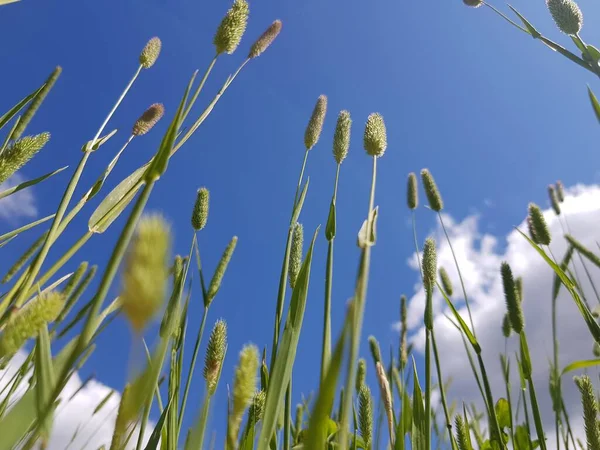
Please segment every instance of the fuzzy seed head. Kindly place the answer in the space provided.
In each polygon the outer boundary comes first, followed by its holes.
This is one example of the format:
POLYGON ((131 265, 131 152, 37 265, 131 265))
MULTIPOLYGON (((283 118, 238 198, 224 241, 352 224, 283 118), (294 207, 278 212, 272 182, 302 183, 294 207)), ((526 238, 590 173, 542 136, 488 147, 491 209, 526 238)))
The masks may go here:
POLYGON ((442 210, 444 206, 442 198, 435 181, 433 177, 428 169, 423 169, 421 172, 421 176, 424 187, 429 204, 430 208, 434 211, 438 212, 442 210))
POLYGON ((219 262, 209 286, 205 307, 208 307, 216 295, 221 286, 222 280, 235 249, 238 240, 237 236, 234 236, 229 243, 222 256, 219 262))
POLYGON ((24 137, 16 141, 7 147, 4 152, 0 155, 0 184, 5 181, 28 162, 46 145, 50 138, 50 133, 45 132, 37 135, 24 137))
POLYGON ((294 289, 302 263, 303 241, 303 225, 297 222, 293 231, 291 248, 290 250, 289 271, 288 269, 290 287, 294 289))
POLYGON ((58 316, 63 307, 65 298, 61 293, 53 291, 37 297, 30 301, 22 308, 12 315, 7 321, 0 339, 0 358, 10 356, 17 352, 28 340, 37 336, 41 327, 55 320, 58 316))
POLYGON ((455 419, 455 423, 457 439, 457 443, 459 450, 472 450, 473 448, 471 443, 469 427, 461 415, 457 415, 455 419))
POLYGON ((463 0, 463 3, 467 6, 471 7, 476 8, 480 7, 483 3, 482 0, 463 0))
POLYGON ((508 313, 506 313, 503 318, 502 327, 502 331, 505 338, 506 338, 510 337, 511 331, 512 330, 511 325, 510 319, 508 313))
POLYGON ((228 11, 222 20, 218 28, 213 41, 217 54, 225 53, 232 54, 238 46, 246 29, 249 12, 249 6, 246 0, 235 0, 232 6, 228 11))
POLYGON ((257 347, 253 345, 247 345, 242 350, 239 357, 239 361, 235 371, 232 396, 232 404, 228 421, 228 436, 229 448, 236 448, 235 443, 236 443, 241 421, 245 411, 250 405, 255 395, 257 376, 257 372, 259 361, 259 352, 257 347))
POLYGON ((416 174, 412 172, 408 174, 407 191, 407 202, 409 209, 413 210, 417 208, 418 204, 418 184, 416 174))
POLYGON ((382 115, 378 113, 371 113, 368 117, 365 127, 364 136, 364 147, 368 155, 376 157, 381 157, 385 153, 387 146, 387 135, 385 123, 382 115))
MULTIPOLYGON (((23 267, 25 264, 42 245, 45 241, 49 231, 46 231, 29 247, 13 265, 9 270, 0 283, 4 284, 8 283, 23 267)), ((69 281, 74 278, 72 276, 69 281)))
POLYGON ((153 37, 148 41, 146 45, 143 49, 139 57, 139 63, 145 70, 153 66, 158 58, 161 51, 162 45, 161 40, 157 37, 153 37))
POLYGON ((294 426, 297 434, 298 433, 299 433, 302 428, 304 411, 304 408, 302 404, 297 404, 296 407, 296 412, 294 426))
POLYGON ((451 297, 453 294, 453 287, 450 279, 444 267, 440 267, 439 272, 440 277, 442 286, 444 290, 448 297, 451 297))
POLYGON ((333 154, 337 164, 341 164, 346 157, 348 153, 350 142, 352 120, 349 111, 344 110, 339 113, 334 135, 333 150, 333 154))
POLYGON ((357 392, 358 393, 365 382, 366 378, 366 372, 367 368, 366 366, 366 362, 364 358, 360 358, 358 362, 355 387, 357 392))
POLYGON ((535 233, 535 228, 534 230, 533 222, 531 216, 528 215, 526 221, 527 226, 529 235, 532 241, 537 244, 539 245, 540 243, 538 238, 535 233))
POLYGON ((574 377, 575 382, 580 391, 581 395, 583 409, 584 425, 588 449, 596 449, 600 448, 600 433, 597 421, 598 407, 593 384, 588 376, 585 375, 580 377, 574 377))
POLYGON ((558 196, 554 186, 549 184, 548 188, 548 192, 551 205, 556 215, 560 215, 561 213, 558 196))
POLYGON ((164 114, 164 106, 159 103, 155 103, 150 106, 138 119, 135 123, 132 129, 132 136, 140 136, 145 134, 149 132, 158 122, 162 118, 164 114))
POLYGON ((373 408, 371 392, 369 388, 366 384, 362 384, 358 393, 359 411, 359 429, 365 445, 366 450, 371 448, 373 424, 373 408))
POLYGON ((377 340, 377 339, 373 336, 372 335, 368 337, 368 341, 370 350, 373 360, 374 364, 376 364, 381 361, 382 361, 381 357, 381 353, 379 344, 377 340))
POLYGON ((556 24, 560 31, 568 35, 575 35, 579 33, 583 24, 583 15, 578 5, 572 0, 546 0, 546 4, 556 24))
POLYGON ((206 381, 208 394, 213 395, 216 389, 227 345, 227 326, 225 320, 217 320, 209 337, 205 359, 204 373, 203 374, 206 381))
POLYGON ((521 277, 517 277, 515 281, 515 286, 517 297, 519 303, 522 303, 523 299, 523 278, 521 277))
POLYGON ((501 265, 501 273, 508 315, 513 330, 519 335, 524 330, 524 317, 520 301, 518 300, 518 296, 511 268, 507 262, 503 262, 501 265))
POLYGON ((249 416, 254 423, 260 421, 263 417, 266 398, 266 393, 263 389, 259 391, 257 391, 252 401, 252 403, 249 409, 249 416))
POLYGON ((531 225, 533 232, 537 239, 537 243, 540 245, 549 245, 551 241, 551 237, 550 232, 542 212, 538 205, 531 203, 529 205, 529 216, 531 219, 531 225))
POLYGON ((262 54, 273 42, 276 39, 280 32, 282 27, 282 22, 279 20, 275 20, 265 31, 252 46, 249 53, 248 58, 250 59, 255 58, 262 54))
POLYGON ((401 295, 401 300, 400 315, 401 321, 401 325, 400 348, 400 358, 401 368, 406 367, 407 363, 408 356, 407 345, 407 334, 408 330, 407 323, 407 300, 405 295, 401 295))
POLYGON ((327 97, 324 95, 320 95, 317 100, 305 132, 304 141, 306 149, 309 150, 313 148, 319 140, 322 130, 327 110, 327 97))
POLYGON ((437 257, 435 245, 435 240, 429 237, 425 242, 423 249, 423 257, 422 261, 423 267, 423 280, 425 291, 428 296, 432 295, 435 286, 437 266, 437 257))
POLYGON ((556 183, 556 191, 557 197, 560 203, 563 203, 565 199, 564 194, 564 186, 562 182, 563 181, 558 180, 556 183))
POLYGON ((208 189, 203 187, 197 191, 197 195, 193 210, 191 221, 194 230, 199 231, 203 229, 206 225, 209 211, 209 205, 210 195, 208 189))
POLYGON ((123 311, 136 332, 140 332, 163 306, 165 295, 165 291, 169 274, 169 256, 171 244, 171 232, 170 227, 161 215, 145 215, 140 219, 136 233, 130 245, 124 266, 121 297, 123 311))
POLYGON ((381 396, 387 417, 389 431, 393 446, 394 428, 394 419, 393 404, 391 392, 389 382, 386 375, 383 365, 379 361, 376 366, 377 376, 378 381, 381 392, 381 396))

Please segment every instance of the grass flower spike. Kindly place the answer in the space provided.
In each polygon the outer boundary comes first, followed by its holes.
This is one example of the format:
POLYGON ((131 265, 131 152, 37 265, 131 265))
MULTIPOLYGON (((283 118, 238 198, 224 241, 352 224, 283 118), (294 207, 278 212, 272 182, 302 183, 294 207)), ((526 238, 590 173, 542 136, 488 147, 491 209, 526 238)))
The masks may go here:
POLYGON ((365 383, 366 379, 366 362, 362 357, 358 362, 356 380, 356 388, 357 394, 365 383))
POLYGON ((256 393, 254 397, 251 405, 249 409, 249 417, 255 422, 256 422, 262 419, 264 413, 264 409, 266 398, 266 392, 263 390, 261 390, 256 393))
POLYGON ((400 342, 400 363, 402 368, 406 367, 408 356, 407 333, 408 333, 407 320, 407 300, 405 295, 402 295, 401 298, 400 315, 401 319, 400 342))
POLYGON ((376 366, 378 383, 379 383, 383 405, 387 416, 388 426, 390 436, 390 440, 393 447, 394 439, 394 416, 392 400, 392 396, 388 380, 384 369, 382 364, 379 361, 376 366))
POLYGON ((339 113, 334 135, 333 150, 334 157, 338 165, 341 164, 346 157, 348 153, 350 142, 352 120, 349 111, 344 110, 339 113))
POLYGON ((578 5, 572 0, 546 0, 546 4, 551 15, 560 31, 568 35, 577 35, 581 30, 583 23, 583 15, 578 5))
POLYGON ((378 364, 377 363, 382 361, 381 356, 381 352, 380 348, 379 343, 375 337, 371 335, 371 336, 368 337, 368 341, 370 350, 373 360, 374 364, 378 364))
POLYGON ((536 242, 541 245, 549 245, 551 241, 551 237, 550 232, 540 207, 533 203, 530 203, 529 208, 529 216, 531 219, 531 227, 535 236, 537 240, 536 242))
POLYGON ((232 402, 228 422, 228 426, 227 449, 235 449, 238 434, 241 421, 245 411, 250 405, 255 395, 257 375, 257 371, 259 362, 259 352, 257 347, 253 345, 247 345, 241 351, 238 364, 235 371, 232 396, 232 402))
POLYGON ((548 188, 548 192, 551 205, 556 215, 560 215, 561 213, 558 196, 554 186, 549 184, 548 188))
POLYGON ((282 22, 279 20, 275 20, 265 31, 257 40, 252 46, 249 53, 248 58, 251 59, 255 58, 261 55, 273 42, 279 34, 282 28, 282 22))
POLYGON ((50 322, 54 321, 59 314, 64 304, 65 299, 63 295, 54 291, 35 298, 26 304, 23 308, 19 310, 8 320, 0 337, 0 358, 13 355, 16 352, 24 345, 27 340, 36 337, 41 327, 50 322))
POLYGON ((290 252, 289 273, 290 288, 294 289, 302 264, 303 242, 303 237, 304 237, 302 224, 296 222, 294 229, 292 240, 292 244, 290 252))
POLYGON ((453 287, 449 277, 444 267, 440 267, 439 272, 440 277, 442 286, 444 290, 448 297, 451 297, 453 294, 453 287))
POLYGON ((45 132, 37 135, 24 137, 16 141, 8 147, 0 156, 0 183, 3 183, 28 162, 46 145, 50 138, 50 133, 45 132))
POLYGON ((407 189, 407 202, 409 209, 413 210, 417 208, 418 204, 418 189, 417 178, 415 173, 411 172, 408 176, 407 189))
POLYGON ((205 360, 204 372, 203 374, 206 381, 207 390, 209 395, 214 395, 226 350, 227 342, 227 327, 226 322, 222 320, 218 320, 215 324, 209 338, 205 360))
POLYGON ((556 183, 556 191, 557 197, 560 203, 563 203, 565 199, 564 194, 564 186, 562 182, 563 181, 558 180, 556 183))
POLYGON ((249 12, 249 6, 246 0, 235 0, 233 5, 228 11, 222 20, 218 28, 213 41, 217 54, 225 53, 232 54, 238 46, 246 29, 249 12))
POLYGON ((503 318, 502 325, 502 332, 505 338, 511 337, 510 336, 512 330, 510 318, 508 314, 509 313, 506 313, 503 318))
POLYGON ((236 246, 238 238, 234 236, 229 243, 222 256, 219 262, 214 274, 212 278, 208 289, 207 298, 207 303, 204 307, 208 307, 216 295, 221 285, 224 275, 232 256, 236 246))
POLYGON ((378 113, 373 113, 369 115, 366 124, 364 134, 364 147, 369 156, 380 157, 385 153, 387 146, 387 134, 385 124, 382 116, 378 113))
POLYGON ((322 130, 327 110, 327 97, 324 95, 320 95, 317 100, 307 127, 305 131, 304 141, 306 149, 309 150, 313 148, 319 140, 322 130))
POLYGON ((164 114, 164 106, 159 103, 155 103, 150 106, 139 118, 135 123, 132 129, 132 136, 140 136, 145 134, 149 132, 158 122, 162 118, 164 114))
POLYGON ((194 206, 191 220, 192 226, 194 230, 199 231, 203 229, 206 225, 209 211, 209 206, 210 194, 207 188, 203 187, 198 190, 196 200, 194 206))
POLYGON ((581 393, 584 421, 584 425, 587 443, 587 448, 590 450, 598 450, 600 447, 600 434, 597 421, 598 411, 598 407, 594 387, 589 377, 584 375, 584 376, 574 378, 575 382, 581 393))
POLYGON ((137 232, 131 243, 124 267, 121 299, 123 311, 136 332, 140 332, 161 308, 165 298, 165 291, 168 278, 169 268, 168 264, 171 242, 171 231, 169 226, 160 215, 146 215, 141 218, 138 227, 137 232))
POLYGON ((444 206, 442 198, 435 181, 433 177, 428 169, 423 169, 421 172, 421 176, 424 187, 429 204, 430 208, 434 211, 438 212, 442 210, 444 206))
POLYGON ((359 409, 358 407, 359 418, 358 423, 360 432, 364 442, 366 450, 371 448, 373 421, 373 408, 370 388, 365 384, 363 384, 358 392, 358 397, 359 409))
POLYGON ((22 269, 25 264, 31 257, 42 245, 48 234, 48 231, 46 231, 29 247, 13 265, 9 270, 0 283, 4 284, 8 283, 14 276, 17 273, 22 269))
POLYGON ((148 41, 146 45, 143 49, 139 57, 139 63, 145 70, 153 66, 158 58, 162 47, 162 41, 157 37, 153 37, 148 41))
POLYGON ((519 300, 518 295, 513 276, 512 271, 508 263, 504 262, 501 265, 501 273, 508 316, 513 330, 519 335, 524 330, 524 318, 521 303, 519 300))

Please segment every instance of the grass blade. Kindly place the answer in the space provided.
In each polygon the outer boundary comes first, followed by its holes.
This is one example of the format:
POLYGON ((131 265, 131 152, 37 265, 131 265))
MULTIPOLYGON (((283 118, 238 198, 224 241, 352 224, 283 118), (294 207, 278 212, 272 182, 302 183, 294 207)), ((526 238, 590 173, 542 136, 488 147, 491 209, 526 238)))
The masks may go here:
POLYGON ((48 173, 32 180, 27 181, 0 192, 0 199, 7 197, 19 191, 28 187, 33 186, 44 181, 49 178, 63 171, 69 167, 65 166, 50 173, 48 173))

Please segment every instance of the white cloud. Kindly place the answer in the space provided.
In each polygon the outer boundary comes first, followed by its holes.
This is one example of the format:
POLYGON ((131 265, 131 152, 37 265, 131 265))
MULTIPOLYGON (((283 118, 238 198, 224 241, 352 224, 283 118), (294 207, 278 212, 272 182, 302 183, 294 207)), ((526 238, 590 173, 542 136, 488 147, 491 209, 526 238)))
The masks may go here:
MULTIPOLYGON (((36 205, 35 198, 32 192, 31 188, 26 188, 0 200, 0 219, 8 220, 13 223, 19 218, 24 217, 33 217, 37 216, 38 212, 36 205)), ((12 177, 0 185, 0 192, 15 186, 25 181, 25 180, 19 173, 15 173, 12 177)))
MULTIPOLYGON (((548 363, 553 353, 551 327, 551 299, 553 272, 522 236, 515 229, 509 233, 500 251, 500 238, 479 231, 479 216, 470 216, 458 223, 446 214, 444 218, 460 266, 470 304, 478 339, 483 349, 483 355, 495 399, 505 397, 505 389, 500 369, 499 356, 505 350, 505 339, 501 331, 501 324, 506 309, 499 271, 501 261, 508 261, 515 276, 523 276, 524 296, 523 308, 534 371, 533 376, 546 430, 548 448, 555 448, 554 417, 548 389, 548 363)), ((451 314, 439 293, 434 296, 434 318, 443 378, 451 377, 453 381, 448 394, 448 399, 482 404, 460 336, 444 315, 451 314)), ((567 217, 571 233, 588 248, 598 251, 596 242, 600 242, 600 186, 577 185, 567 191, 567 198, 562 205, 563 215, 567 217)), ((592 349, 593 341, 586 326, 573 301, 563 287, 557 302, 559 349, 559 363, 561 367, 576 360, 593 358, 592 349)), ((445 267, 454 285, 454 301, 464 319, 469 320, 452 254, 439 226, 433 234, 438 246, 438 264, 445 267)), ((422 320, 424 304, 424 292, 419 282, 408 306, 408 323, 416 351, 423 352, 424 332, 422 320)), ((563 395, 573 428, 582 436, 581 410, 579 393, 572 380, 573 373, 563 376, 563 395)), ((567 248, 560 221, 549 208, 544 213, 553 237, 550 248, 557 259, 561 260, 567 248)), ((598 306, 598 301, 578 258, 574 258, 575 266, 591 308, 598 306)), ((512 358, 512 387, 518 386, 514 356, 518 349, 518 343, 514 335, 508 341, 508 353, 512 358)), ((596 286, 600 287, 600 270, 586 260, 586 265, 596 286)), ((407 261, 410 267, 417 270, 416 254, 407 261)), ((592 380, 596 380, 597 369, 590 369, 592 380)), ((519 229, 526 231, 525 223, 521 223, 519 229)), ((513 400, 518 395, 514 389, 513 400)))
MULTIPOLYGON (((84 449, 96 450, 103 445, 109 448, 111 440, 121 395, 116 391, 97 414, 93 414, 94 409, 107 395, 111 391, 109 387, 95 380, 89 380, 82 389, 82 381, 77 371, 71 378, 60 396, 61 402, 57 408, 54 419, 53 429, 47 450, 84 449)), ((25 352, 19 351, 13 358, 5 370, 0 370, 0 392, 21 365, 27 356, 25 352)), ((15 393, 14 398, 18 399, 27 390, 29 376, 27 376, 15 393)), ((134 433, 127 449, 135 449, 139 428, 134 433)), ((154 426, 153 422, 149 423, 145 433, 144 444, 148 439, 154 426)))

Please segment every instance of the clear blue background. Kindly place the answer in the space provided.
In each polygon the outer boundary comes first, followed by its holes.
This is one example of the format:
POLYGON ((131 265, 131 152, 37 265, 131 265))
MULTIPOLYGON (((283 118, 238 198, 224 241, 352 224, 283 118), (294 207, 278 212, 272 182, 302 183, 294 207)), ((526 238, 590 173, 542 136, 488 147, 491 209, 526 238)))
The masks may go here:
MULTIPOLYGON (((597 182, 598 126, 587 99, 586 82, 600 93, 600 86, 593 76, 514 28, 486 8, 470 9, 459 0, 285 1, 251 1, 249 27, 236 54, 220 58, 194 112, 198 115, 227 77, 241 63, 254 39, 277 17, 283 21, 283 31, 271 49, 244 69, 205 123, 176 156, 153 192, 147 210, 161 211, 174 225, 175 253, 186 254, 192 235, 189 221, 197 187, 206 186, 211 190, 210 218, 199 238, 205 267, 210 275, 231 236, 239 235, 239 243, 221 289, 209 312, 205 341, 216 318, 226 318, 229 328, 229 350, 210 425, 223 438, 226 413, 226 384, 231 382, 238 352, 247 341, 270 347, 278 282, 292 200, 303 154, 303 134, 317 96, 326 93, 330 102, 322 138, 310 154, 307 173, 312 178, 302 217, 307 240, 320 223, 324 228, 333 185, 335 166, 331 151, 335 120, 340 109, 350 110, 354 123, 350 153, 341 170, 333 302, 334 339, 340 327, 345 303, 352 294, 359 253, 354 240, 367 211, 371 164, 362 147, 363 125, 369 113, 379 111, 386 119, 389 147, 379 166, 376 202, 380 207, 379 240, 374 250, 363 336, 377 335, 386 359, 399 338, 390 325, 398 318, 400 293, 411 294, 418 275, 405 265, 413 249, 404 189, 408 172, 429 167, 440 186, 448 211, 458 220, 475 211, 484 212, 483 229, 502 236, 523 219, 528 200, 546 205, 546 185, 560 178, 567 184, 597 182), (494 208, 485 207, 485 198, 492 200, 494 208)), ((178 0, 56 1, 27 0, 0 9, 2 80, 2 112, 40 85, 56 64, 64 67, 62 76, 27 131, 53 133, 51 142, 21 173, 29 178, 68 164, 69 170, 34 189, 41 215, 53 213, 80 155, 80 148, 94 133, 137 67, 137 56, 149 37, 161 37, 164 48, 156 65, 143 73, 109 125, 120 133, 90 159, 75 198, 90 186, 128 136, 134 120, 153 102, 164 102, 168 116, 149 134, 133 141, 109 179, 104 194, 154 153, 193 70, 203 73, 214 53, 212 35, 231 2, 178 0)), ((317 243, 306 314, 294 372, 294 404, 316 387, 319 373, 326 246, 322 227, 317 243)), ((101 338, 81 377, 94 372, 99 380, 120 390, 125 383, 130 359, 137 351, 126 322, 120 317, 101 338)), ((124 222, 122 217, 108 232, 93 239, 62 272, 73 269, 82 259, 103 267, 124 222)), ((542 1, 518 0, 513 4, 545 34, 572 49, 571 40, 557 31, 542 1)), ((102 195, 97 196, 54 247, 49 258, 59 257, 86 229, 87 220, 102 195)), ((6 269, 41 231, 37 229, 6 247, 0 265, 6 269)), ((186 423, 190 424, 202 399, 202 362, 198 365, 186 423)), ((189 334, 194 336, 201 317, 201 298, 196 284, 189 317, 189 334)), ((434 223, 432 213, 421 207, 417 214, 421 242, 434 223)), ((589 23, 598 17, 599 7, 591 0, 579 1, 589 23)), ((589 43, 600 42, 600 29, 584 25, 582 36, 589 43)), ((118 295, 118 282, 112 288, 110 296, 118 295)), ((0 232, 9 231, 11 224, 3 223, 0 232)))

